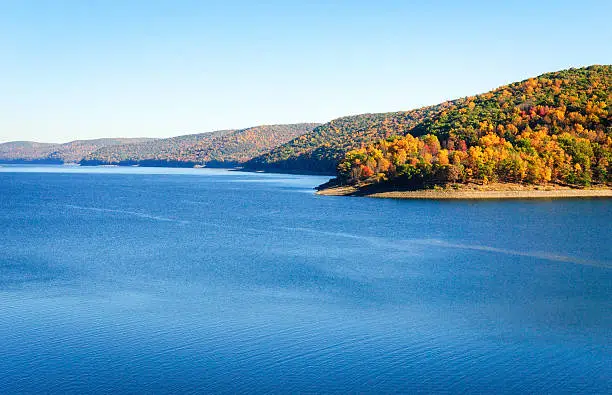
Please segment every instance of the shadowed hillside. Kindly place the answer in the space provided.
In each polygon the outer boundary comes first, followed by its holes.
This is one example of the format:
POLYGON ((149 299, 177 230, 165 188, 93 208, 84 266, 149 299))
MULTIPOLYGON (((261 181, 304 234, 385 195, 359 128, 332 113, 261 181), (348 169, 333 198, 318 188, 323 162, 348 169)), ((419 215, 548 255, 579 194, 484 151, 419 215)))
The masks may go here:
POLYGON ((317 127, 312 131, 294 139, 246 163, 245 167, 254 170, 262 170, 284 172, 310 172, 326 174, 335 174, 336 166, 347 151, 381 138, 408 131, 428 116, 434 114, 451 105, 451 103, 444 103, 436 106, 425 107, 417 110, 377 114, 366 114, 339 118, 317 127))

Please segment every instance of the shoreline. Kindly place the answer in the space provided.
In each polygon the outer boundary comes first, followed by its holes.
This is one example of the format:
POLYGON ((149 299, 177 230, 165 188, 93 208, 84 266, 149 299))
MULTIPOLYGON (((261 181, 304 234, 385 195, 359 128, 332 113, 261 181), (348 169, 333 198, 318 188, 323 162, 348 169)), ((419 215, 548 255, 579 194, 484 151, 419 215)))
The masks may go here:
POLYGON ((443 189, 413 190, 406 191, 394 190, 383 190, 379 188, 360 189, 352 186, 341 186, 322 189, 317 191, 316 195, 329 196, 343 196, 400 199, 458 200, 514 199, 544 199, 567 198, 612 198, 612 188, 588 188, 582 189, 554 186, 527 186, 515 184, 496 184, 489 186, 481 186, 477 185, 463 186, 457 189, 447 188, 443 189))

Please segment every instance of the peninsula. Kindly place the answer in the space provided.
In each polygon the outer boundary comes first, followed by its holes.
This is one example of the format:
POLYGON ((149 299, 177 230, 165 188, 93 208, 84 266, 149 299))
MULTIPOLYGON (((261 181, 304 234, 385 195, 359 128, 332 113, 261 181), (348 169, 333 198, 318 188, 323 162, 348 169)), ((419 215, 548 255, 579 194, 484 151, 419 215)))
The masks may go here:
MULTIPOLYGON (((592 66, 587 68, 563 70, 507 85, 477 96, 464 98, 429 108, 421 119, 403 132, 384 137, 346 152, 339 161, 336 178, 320 187, 320 194, 412 198, 477 198, 578 197, 611 196, 612 179, 612 66, 592 66)), ((381 122, 391 123, 392 115, 381 122)))

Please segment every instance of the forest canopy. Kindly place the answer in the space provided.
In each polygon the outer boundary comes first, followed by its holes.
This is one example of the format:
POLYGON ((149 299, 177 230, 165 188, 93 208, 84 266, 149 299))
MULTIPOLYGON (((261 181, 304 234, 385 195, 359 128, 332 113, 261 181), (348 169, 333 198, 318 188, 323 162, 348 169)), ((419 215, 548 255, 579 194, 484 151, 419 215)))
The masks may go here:
POLYGON ((487 93, 454 101, 449 106, 427 117, 407 131, 367 144, 347 152, 337 167, 339 181, 345 184, 364 184, 389 183, 409 187, 414 187, 461 182, 504 182, 538 184, 553 183, 578 186, 612 183, 612 66, 592 66, 551 73, 501 87, 487 93))

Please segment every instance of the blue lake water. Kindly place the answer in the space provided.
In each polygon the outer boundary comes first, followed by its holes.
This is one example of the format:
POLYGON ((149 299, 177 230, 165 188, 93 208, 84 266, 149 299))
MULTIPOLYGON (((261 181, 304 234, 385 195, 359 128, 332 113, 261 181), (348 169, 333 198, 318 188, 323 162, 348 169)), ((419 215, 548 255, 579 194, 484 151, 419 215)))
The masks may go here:
POLYGON ((232 172, 223 170, 4 166, 0 170, 0 393, 132 393, 339 392, 382 393, 394 392, 483 393, 612 393, 612 199, 485 201, 410 201, 314 196, 312 188, 328 179, 322 177, 232 172))

